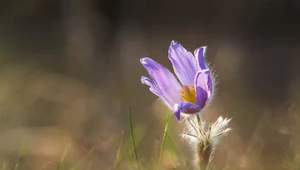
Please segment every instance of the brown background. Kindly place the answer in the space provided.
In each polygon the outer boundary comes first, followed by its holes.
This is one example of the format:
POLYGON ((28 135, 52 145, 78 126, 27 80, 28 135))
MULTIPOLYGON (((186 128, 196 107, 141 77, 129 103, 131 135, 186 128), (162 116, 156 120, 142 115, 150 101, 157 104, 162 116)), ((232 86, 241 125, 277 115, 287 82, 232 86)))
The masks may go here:
MULTIPOLYGON (((124 140, 129 137, 127 108, 131 106, 134 125, 141 137, 137 148, 142 164, 146 167, 157 160, 167 110, 145 86, 140 84, 140 76, 148 75, 139 62, 140 57, 149 56, 171 69, 171 65, 167 58, 167 51, 171 40, 177 40, 190 51, 202 45, 208 45, 207 59, 217 77, 217 90, 212 102, 202 115, 209 121, 213 121, 220 115, 233 118, 230 126, 234 129, 223 141, 216 152, 212 169, 246 169, 264 170, 299 169, 300 165, 300 119, 299 115, 300 83, 300 56, 300 2, 295 0, 246 0, 242 1, 236 0, 221 1, 213 0, 190 0, 186 1, 178 0, 49 0, 12 0, 8 1, 2 0, 0 4, 0 153, 2 162, 1 167, 13 168, 20 156, 19 169, 50 169, 56 166, 63 154, 64 146, 69 146, 66 158, 66 169, 85 157, 90 149, 95 146, 96 150, 85 164, 86 169, 108 169, 113 166, 124 129, 124 140), (60 138, 65 139, 62 145, 60 138)), ((174 154, 179 165, 171 165, 167 155, 163 163, 164 169, 180 169, 189 155, 178 155, 185 150, 178 136, 182 129, 172 116, 170 135, 174 140, 179 151, 174 154)), ((125 150, 120 159, 120 169, 130 169, 125 150)))

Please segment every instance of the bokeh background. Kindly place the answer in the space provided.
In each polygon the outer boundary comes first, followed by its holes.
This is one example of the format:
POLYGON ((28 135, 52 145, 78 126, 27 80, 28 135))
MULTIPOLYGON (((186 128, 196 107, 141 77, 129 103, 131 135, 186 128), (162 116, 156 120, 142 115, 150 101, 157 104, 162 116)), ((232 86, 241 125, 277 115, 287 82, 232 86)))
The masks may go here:
MULTIPOLYGON (((140 161, 144 168, 154 169, 152 165, 157 163, 167 110, 163 104, 140 83, 140 77, 147 74, 139 62, 140 57, 149 56, 171 69, 171 65, 167 57, 167 50, 172 39, 178 41, 190 51, 207 44, 208 50, 206 59, 212 68, 217 80, 215 97, 202 114, 209 123, 215 120, 221 115, 232 119, 230 126, 234 129, 221 143, 215 153, 210 169, 235 170, 300 170, 300 164, 300 56, 300 2, 296 0, 229 0, 225 1, 211 0, 68 0, 0 0, 0 170, 13 169, 25 170, 54 169, 85 169, 89 170, 110 169, 133 169, 135 162, 129 136, 128 106, 131 107, 133 124, 140 161)), ((183 129, 172 116, 161 169, 187 169, 186 163, 192 157, 180 139, 179 134, 183 129)))

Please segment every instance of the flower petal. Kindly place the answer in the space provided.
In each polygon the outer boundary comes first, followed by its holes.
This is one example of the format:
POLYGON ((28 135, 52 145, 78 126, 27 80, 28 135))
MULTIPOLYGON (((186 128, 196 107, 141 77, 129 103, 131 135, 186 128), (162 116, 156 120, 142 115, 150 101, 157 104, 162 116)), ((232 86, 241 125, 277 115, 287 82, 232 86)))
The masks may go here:
POLYGON ((143 76, 142 75, 141 80, 142 83, 147 85, 150 86, 149 89, 151 92, 160 97, 160 95, 161 95, 159 90, 156 85, 153 81, 153 80, 150 79, 150 78, 143 76))
POLYGON ((184 47, 177 43, 173 41, 172 41, 170 46, 169 48, 168 57, 172 63, 174 70, 178 78, 181 82, 184 85, 188 85, 193 84, 194 78, 198 69, 197 62, 195 58, 191 52, 187 51, 184 47))
POLYGON ((158 63, 153 60, 149 58, 145 57, 140 60, 140 61, 146 69, 151 77, 152 81, 145 81, 148 83, 153 87, 153 91, 152 92, 160 97, 170 109, 173 109, 174 104, 180 101, 180 96, 179 91, 181 88, 181 86, 173 74, 167 69, 158 63))
POLYGON ((198 105, 190 102, 179 102, 174 105, 174 114, 178 121, 179 119, 180 121, 180 113, 193 114, 194 114, 198 113, 201 109, 202 108, 198 105))
POLYGON ((196 103, 202 108, 204 107, 210 97, 211 92, 211 88, 212 84, 210 77, 210 73, 209 69, 205 69, 205 70, 198 71, 195 77, 195 81, 194 83, 196 94, 196 103))
POLYGON ((202 46, 202 47, 197 48, 194 52, 195 57, 198 63, 199 69, 200 69, 202 70, 207 68, 205 62, 204 58, 206 51, 206 46, 202 46))

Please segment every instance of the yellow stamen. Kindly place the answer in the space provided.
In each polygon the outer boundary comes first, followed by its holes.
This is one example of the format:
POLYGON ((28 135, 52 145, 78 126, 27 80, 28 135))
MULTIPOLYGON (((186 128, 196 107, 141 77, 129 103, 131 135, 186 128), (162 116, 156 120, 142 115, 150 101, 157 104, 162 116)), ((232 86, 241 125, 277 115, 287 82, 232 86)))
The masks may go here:
POLYGON ((183 101, 189 102, 196 103, 196 95, 194 87, 194 85, 184 85, 182 89, 179 91, 181 98, 180 97, 181 101, 183 101))

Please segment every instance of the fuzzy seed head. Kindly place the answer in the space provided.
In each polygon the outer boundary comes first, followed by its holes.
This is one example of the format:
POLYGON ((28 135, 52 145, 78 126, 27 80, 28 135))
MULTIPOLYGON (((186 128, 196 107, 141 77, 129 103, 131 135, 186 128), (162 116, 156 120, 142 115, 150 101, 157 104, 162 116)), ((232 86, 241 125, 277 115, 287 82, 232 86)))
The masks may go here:
POLYGON ((231 119, 224 119, 221 117, 218 118, 216 122, 207 126, 205 122, 201 120, 199 115, 194 115, 196 116, 192 116, 188 117, 184 120, 186 129, 185 130, 185 131, 182 135, 182 139, 187 141, 195 155, 195 161, 194 159, 195 164, 201 168, 206 167, 212 158, 212 155, 214 151, 216 146, 219 142, 221 138, 227 134, 231 129, 227 127, 231 119))

